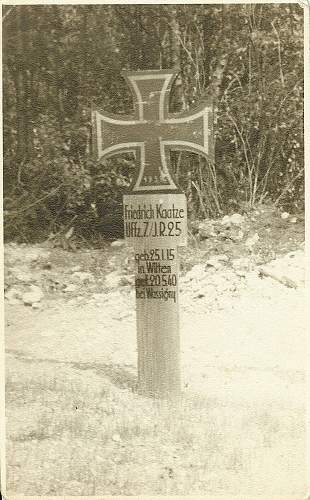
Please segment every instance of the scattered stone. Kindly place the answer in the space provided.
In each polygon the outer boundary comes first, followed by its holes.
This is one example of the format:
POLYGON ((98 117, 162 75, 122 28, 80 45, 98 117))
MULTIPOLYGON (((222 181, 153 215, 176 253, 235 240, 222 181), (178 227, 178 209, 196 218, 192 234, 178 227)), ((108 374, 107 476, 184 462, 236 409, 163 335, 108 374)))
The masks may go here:
POLYGON ((22 292, 18 289, 14 287, 5 292, 5 299, 12 305, 18 304, 19 303, 22 296, 22 292))
POLYGON ((71 272, 73 273, 81 271, 81 267, 82 266, 79 265, 75 266, 71 268, 71 272))
POLYGON ((244 278, 246 276, 246 272, 245 270, 237 269, 236 268, 235 274, 240 277, 244 278))
POLYGON ((234 214, 230 216, 230 222, 233 224, 237 225, 241 225, 244 221, 244 217, 241 215, 237 213, 234 213, 234 214))
POLYGON ((203 264, 195 264, 192 269, 187 273, 185 277, 186 281, 190 281, 196 279, 194 280, 199 280, 205 272, 205 265, 203 264))
POLYGON ((18 270, 17 271, 16 273, 13 271, 15 275, 15 278, 19 281, 26 283, 28 283, 32 281, 32 277, 29 273, 18 270))
POLYGON ((43 298, 44 294, 42 290, 39 286, 35 285, 30 285, 31 292, 36 293, 42 298, 43 298))
POLYGON ((22 299, 25 305, 31 305, 31 306, 35 303, 40 302, 44 295, 44 294, 40 287, 33 285, 30 286, 31 291, 27 292, 22 295, 22 299))
POLYGON ((238 238, 240 242, 242 240, 244 236, 244 232, 241 230, 239 230, 238 233, 238 238))
POLYGON ((119 434, 113 434, 112 436, 112 440, 115 442, 121 442, 121 438, 119 434))
POLYGON ((73 481, 69 481, 66 485, 67 490, 69 495, 76 496, 81 495, 81 491, 82 493, 84 486, 85 488, 84 483, 75 480, 73 481))
POLYGON ((217 255, 213 255, 209 258, 211 259, 215 259, 222 262, 228 262, 229 258, 227 255, 223 254, 219 254, 217 255))
POLYGON ((25 260, 28 262, 34 262, 38 260, 40 255, 41 254, 37 251, 33 249, 34 250, 29 251, 25 253, 25 260))
POLYGON ((73 278, 77 278, 78 280, 84 282, 82 283, 93 281, 93 276, 92 274, 87 272, 82 272, 82 271, 80 272, 74 272, 72 276, 73 278))
POLYGON ((111 247, 121 247, 125 245, 125 240, 119 239, 117 240, 116 240, 111 243, 111 247))
POLYGON ((33 310, 34 309, 38 309, 37 310, 42 308, 42 303, 38 302, 34 302, 32 305, 33 310))
POLYGON ((45 270, 51 270, 52 268, 52 264, 50 262, 46 262, 48 263, 44 263, 42 266, 42 269, 45 270))
POLYGON ((199 224, 199 228, 198 233, 201 240, 216 236, 213 225, 211 221, 204 221, 199 224))
POLYGON ((76 285, 71 283, 72 284, 67 285, 64 290, 64 292, 74 292, 77 288, 77 286, 76 285))
POLYGON ((297 221, 297 217, 291 217, 290 221, 288 222, 292 223, 296 223, 297 221))
POLYGON ((288 219, 290 215, 288 212, 284 212, 281 214, 281 218, 284 220, 288 219))
POLYGON ((240 236, 240 232, 237 227, 238 226, 226 226, 224 233, 223 230, 219 235, 219 239, 222 240, 227 241, 225 240, 230 240, 234 242, 239 242, 243 237, 243 232, 240 236))
POLYGON ((220 254, 215 257, 220 261, 224 262, 228 262, 229 261, 229 257, 227 255, 223 254, 220 254))
POLYGON ((255 233, 252 237, 248 237, 246 241, 245 240, 245 245, 248 249, 252 250, 252 249, 257 242, 259 241, 259 237, 258 233, 255 233))
POLYGON ((119 284, 123 286, 129 285, 133 285, 135 282, 135 275, 125 275, 120 278, 119 284))
POLYGON ((104 300, 104 302, 107 298, 107 294, 105 293, 94 293, 93 296, 94 299, 97 300, 104 300))
POLYGON ((46 249, 38 248, 31 248, 24 252, 24 260, 29 263, 38 261, 40 259, 45 259, 49 257, 50 253, 45 250, 46 249))
POLYGON ((209 267, 215 267, 213 268, 218 269, 222 267, 222 265, 219 259, 215 257, 212 257, 206 261, 206 265, 209 267))
POLYGON ((297 253, 298 256, 298 251, 294 251, 290 252, 285 256, 290 259, 295 257, 297 253))
POLYGON ((110 273, 105 277, 105 285, 110 288, 114 288, 118 286, 120 283, 123 276, 120 275, 118 271, 114 271, 110 273))
POLYGON ((230 226, 231 224, 230 216, 226 215, 222 218, 221 224, 222 222, 222 225, 225 225, 230 226))
POLYGON ((200 221, 198 220, 192 220, 188 222, 190 223, 189 224, 190 230, 194 236, 196 234, 199 232, 199 227, 200 221))
POLYGON ((232 261, 232 265, 234 269, 238 269, 239 270, 243 269, 248 270, 250 266, 250 259, 245 257, 243 258, 239 258, 232 261))
POLYGON ((225 226, 229 227, 232 225, 240 225, 244 223, 244 217, 241 215, 237 213, 235 213, 231 215, 232 216, 226 215, 224 216, 221 221, 221 224, 225 226))

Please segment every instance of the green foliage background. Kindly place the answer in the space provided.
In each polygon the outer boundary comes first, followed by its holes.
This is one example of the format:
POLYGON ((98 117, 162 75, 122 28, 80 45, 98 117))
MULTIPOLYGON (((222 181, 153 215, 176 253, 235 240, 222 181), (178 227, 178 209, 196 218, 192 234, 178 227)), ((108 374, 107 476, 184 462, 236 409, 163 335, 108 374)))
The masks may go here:
POLYGON ((218 5, 132 5, 44 5, 3 6, 4 209, 6 238, 21 241, 40 240, 74 226, 76 231, 88 239, 103 231, 111 218, 121 226, 121 199, 135 168, 134 159, 129 156, 115 158, 104 163, 98 163, 91 158, 91 136, 90 113, 92 104, 114 113, 131 113, 131 95, 119 73, 124 69, 134 70, 179 67, 179 78, 171 99, 171 112, 189 108, 204 96, 212 96, 216 112, 214 161, 208 162, 192 154, 173 153, 172 162, 179 183, 186 193, 191 218, 216 216, 224 212, 243 210, 268 201, 291 211, 304 208, 303 123, 303 10, 298 4, 218 5))

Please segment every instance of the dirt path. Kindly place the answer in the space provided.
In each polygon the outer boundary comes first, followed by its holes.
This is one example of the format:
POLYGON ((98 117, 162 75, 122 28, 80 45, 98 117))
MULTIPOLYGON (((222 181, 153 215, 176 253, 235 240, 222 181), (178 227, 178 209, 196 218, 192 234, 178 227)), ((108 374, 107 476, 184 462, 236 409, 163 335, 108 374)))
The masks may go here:
MULTIPOLYGON (((223 385, 218 382, 215 389, 205 371, 212 370, 231 371, 230 379, 234 378, 233 373, 252 371, 265 372, 298 371, 304 369, 304 315, 303 292, 287 289, 281 285, 265 282, 253 277, 248 282, 248 288, 241 297, 229 298, 226 304, 206 314, 204 310, 203 299, 181 301, 181 334, 184 370, 184 384, 196 384, 199 390, 207 390, 208 394, 216 392, 223 385), (201 380, 196 380, 195 373, 199 373, 201 380)), ((6 348, 8 353, 33 359, 75 363, 94 363, 128 365, 135 369, 136 361, 134 294, 125 290, 111 293, 94 303, 64 306, 62 301, 54 303, 43 311, 34 312, 31 308, 7 306, 6 348)), ((294 388, 294 394, 288 394, 287 400, 292 401, 297 395, 294 388)), ((242 396, 243 389, 238 386, 236 395, 242 396)))

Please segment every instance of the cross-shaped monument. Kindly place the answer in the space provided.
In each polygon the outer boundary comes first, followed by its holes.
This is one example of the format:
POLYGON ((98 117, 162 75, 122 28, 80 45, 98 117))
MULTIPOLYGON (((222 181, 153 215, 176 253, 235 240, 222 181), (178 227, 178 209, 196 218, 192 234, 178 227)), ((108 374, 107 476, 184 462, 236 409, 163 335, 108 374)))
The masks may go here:
POLYGON ((95 109, 92 113, 92 119, 96 140, 95 156, 99 159, 124 152, 134 152, 139 165, 129 193, 124 196, 123 203, 125 237, 128 244, 134 247, 136 270, 135 280, 138 354, 138 381, 139 391, 146 396, 169 398, 180 393, 180 354, 178 296, 178 262, 177 247, 186 245, 187 226, 186 196, 180 192, 170 168, 170 150, 185 150, 194 152, 211 158, 213 153, 213 119, 212 104, 208 101, 192 111, 186 111, 173 115, 169 113, 169 101, 172 84, 178 74, 173 70, 154 70, 122 73, 132 90, 134 111, 133 117, 114 115, 95 109))

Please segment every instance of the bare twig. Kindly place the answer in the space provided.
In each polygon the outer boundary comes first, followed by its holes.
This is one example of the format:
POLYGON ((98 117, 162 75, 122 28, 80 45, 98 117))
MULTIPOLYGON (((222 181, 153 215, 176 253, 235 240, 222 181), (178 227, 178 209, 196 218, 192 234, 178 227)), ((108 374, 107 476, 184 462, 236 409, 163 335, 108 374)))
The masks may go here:
POLYGON ((207 161, 211 175, 214 189, 210 189, 210 191, 217 209, 218 213, 221 213, 221 210, 219 200, 219 193, 217 185, 217 179, 215 166, 213 162, 211 161, 207 161))
POLYGON ((250 161, 248 155, 246 143, 243 136, 242 131, 240 130, 236 121, 230 113, 226 110, 226 114, 233 124, 239 137, 241 141, 245 158, 248 172, 248 181, 250 193, 250 201, 251 205, 252 205, 254 201, 252 198, 253 194, 252 173, 252 169, 250 161))
POLYGON ((284 189, 277 199, 275 200, 274 204, 276 207, 280 200, 286 193, 298 178, 302 176, 304 172, 304 169, 300 170, 296 176, 294 176, 294 177, 284 189))
POLYGON ((205 208, 200 189, 194 181, 192 181, 192 184, 195 188, 197 192, 201 208, 203 213, 206 218, 207 216, 207 212, 205 208))
POLYGON ((277 116, 279 115, 282 108, 286 100, 289 96, 296 88, 302 81, 302 79, 298 79, 295 84, 287 93, 282 100, 278 108, 277 112, 277 116))
POLYGON ((198 69, 197 64, 194 60, 191 53, 187 47, 186 48, 185 41, 182 40, 181 36, 177 33, 176 32, 176 36, 182 47, 184 49, 188 56, 190 61, 191 61, 195 68, 197 73, 199 73, 199 67, 198 69))
POLYGON ((285 276, 278 276, 275 274, 270 272, 263 268, 260 268, 259 271, 259 277, 269 277, 290 288, 294 288, 296 289, 298 287, 296 283, 292 280, 288 278, 285 276))
POLYGON ((279 34, 275 26, 275 21, 272 21, 271 24, 272 27, 277 39, 278 51, 279 70, 280 74, 280 78, 282 86, 283 88, 285 84, 284 80, 284 76, 282 68, 281 48, 281 42, 279 34))
POLYGON ((242 85, 240 79, 237 75, 232 72, 234 78, 232 78, 227 86, 227 88, 225 89, 221 98, 221 102, 225 101, 227 97, 228 91, 229 91, 231 86, 232 86, 237 80, 239 84, 234 90, 238 88, 241 88, 242 90, 242 85))
POLYGON ((11 14, 15 7, 16 6, 12 6, 5 14, 3 14, 2 19, 3 23, 7 17, 8 18, 10 14, 11 14))
POLYGON ((181 162, 183 152, 181 151, 180 151, 177 158, 176 167, 176 171, 175 178, 176 176, 176 181, 179 182, 179 174, 181 162))
POLYGON ((78 216, 79 215, 74 215, 66 225, 62 227, 61 228, 58 232, 52 235, 50 235, 48 239, 54 239, 58 237, 59 235, 64 233, 67 229, 71 227, 72 223, 78 216))

